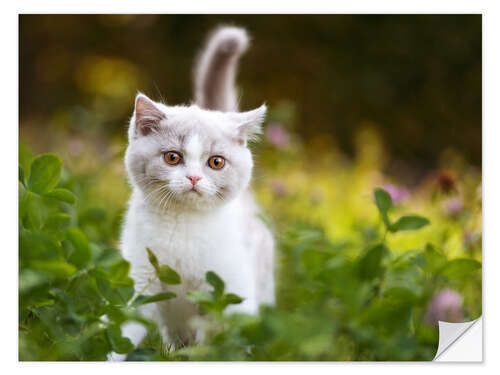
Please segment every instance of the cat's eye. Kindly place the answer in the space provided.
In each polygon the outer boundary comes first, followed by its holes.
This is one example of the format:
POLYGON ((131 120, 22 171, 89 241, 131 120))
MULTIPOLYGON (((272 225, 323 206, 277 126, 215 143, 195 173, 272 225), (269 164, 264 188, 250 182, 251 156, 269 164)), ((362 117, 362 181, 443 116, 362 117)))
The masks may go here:
POLYGON ((172 165, 176 165, 180 163, 181 157, 178 153, 170 151, 171 152, 167 152, 164 154, 164 158, 167 164, 172 165))
POLYGON ((209 167, 213 169, 220 169, 224 166, 225 162, 225 159, 221 156, 213 156, 209 158, 208 163, 209 167))

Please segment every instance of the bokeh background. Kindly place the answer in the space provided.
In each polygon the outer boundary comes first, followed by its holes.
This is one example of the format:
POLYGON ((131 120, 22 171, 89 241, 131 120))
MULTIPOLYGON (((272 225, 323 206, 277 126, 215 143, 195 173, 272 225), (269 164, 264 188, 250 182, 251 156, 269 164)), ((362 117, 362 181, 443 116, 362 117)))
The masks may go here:
MULTIPOLYGON (((481 233, 482 20, 480 15, 21 15, 19 21, 19 114, 20 162, 27 174, 32 156, 46 151, 58 154, 65 164, 59 185, 76 193, 77 205, 61 207, 94 245, 119 248, 120 227, 130 190, 123 165, 127 128, 137 90, 168 104, 190 103, 192 96, 192 69, 197 54, 211 29, 223 23, 245 26, 253 38, 251 47, 241 60, 238 78, 242 109, 247 110, 266 102, 269 110, 261 143, 251 145, 257 161, 252 186, 265 213, 263 218, 273 230, 279 247, 278 308, 270 316, 277 333, 257 360, 331 359, 431 359, 437 343, 436 320, 458 321, 476 319, 481 313, 481 233), (390 248, 392 256, 385 279, 364 280, 363 289, 346 277, 337 281, 347 289, 333 292, 318 288, 317 272, 362 258, 366 247, 381 240, 390 248), (403 303, 412 307, 413 324, 407 326, 407 316, 399 317, 403 330, 376 334, 355 319, 373 302, 373 328, 378 330, 383 315, 391 328, 395 317, 377 308, 378 299, 393 287, 403 288, 415 298, 403 303), (383 187, 393 199, 392 218, 413 212, 429 218, 432 223, 419 231, 386 234, 373 201, 373 188, 383 187), (316 337, 331 320, 330 302, 324 295, 334 293, 346 307, 338 332, 350 345, 334 349, 339 336, 316 337), (446 259, 452 263, 442 274, 432 267, 420 271, 422 257, 433 255, 433 246, 440 252, 436 259, 446 259), (299 332, 293 319, 306 322, 311 315, 319 325, 299 332), (365 302, 361 292, 373 287, 379 291, 365 302), (294 340, 298 342, 285 350, 283 344, 294 340)), ((44 349, 44 343, 36 353, 29 341, 20 341, 23 358, 76 358, 44 349)), ((218 352, 192 359, 246 359, 246 347, 234 355, 232 342, 218 352)), ((106 358, 102 352, 77 358, 106 358)))
MULTIPOLYGON (((209 32, 221 23, 245 26, 253 38, 252 46, 242 60, 237 80, 240 88, 242 110, 251 109, 266 101, 270 109, 263 142, 254 146, 257 165, 253 184, 267 205, 273 203, 276 196, 290 196, 299 191, 314 201, 318 199, 325 211, 322 218, 336 235, 340 228, 350 229, 357 213, 362 207, 340 206, 350 194, 362 204, 369 203, 373 186, 386 186, 403 200, 421 195, 437 184, 452 194, 440 203, 440 212, 454 216, 480 190, 481 168, 481 60, 481 15, 20 15, 20 138, 34 153, 57 152, 68 167, 88 179, 87 187, 82 188, 82 205, 97 206, 113 214, 117 232, 124 206, 130 191, 125 178, 122 158, 126 145, 126 130, 137 90, 170 104, 189 103, 192 97, 192 71, 195 59, 209 32), (329 196, 333 208, 321 200, 329 196)), ((281 217, 282 208, 276 208, 277 215, 281 217)), ((305 208, 299 205, 297 215, 305 208)))
MULTIPOLYGON (((49 149, 58 143, 53 133, 80 134, 105 140, 112 136, 123 137, 123 127, 131 112, 134 94, 140 90, 158 99, 163 96, 169 103, 188 103, 192 96, 191 74, 194 59, 208 32, 219 23, 246 26, 253 38, 253 45, 242 61, 238 78, 244 109, 251 108, 265 101, 273 108, 280 104, 293 106, 295 113, 294 129, 303 140, 310 141, 317 137, 334 141, 350 156, 354 153, 353 135, 369 121, 383 139, 384 145, 395 159, 418 168, 436 167, 443 151, 452 148, 460 151, 467 160, 479 167, 481 160, 481 15, 353 15, 198 15, 94 15, 25 15, 20 17, 20 119, 23 133, 33 136, 40 148, 49 149)), ((387 167, 399 171, 396 162, 387 167)))

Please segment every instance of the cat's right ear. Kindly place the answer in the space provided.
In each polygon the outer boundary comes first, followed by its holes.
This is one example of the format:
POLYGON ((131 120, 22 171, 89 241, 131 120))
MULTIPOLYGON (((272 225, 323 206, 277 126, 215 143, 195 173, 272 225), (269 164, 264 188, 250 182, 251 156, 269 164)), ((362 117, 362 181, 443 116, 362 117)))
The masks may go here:
POLYGON ((136 134, 143 135, 147 135, 154 131, 158 130, 160 127, 160 122, 166 118, 164 113, 156 106, 154 102, 145 95, 139 92, 135 99, 134 122, 135 130, 136 134))

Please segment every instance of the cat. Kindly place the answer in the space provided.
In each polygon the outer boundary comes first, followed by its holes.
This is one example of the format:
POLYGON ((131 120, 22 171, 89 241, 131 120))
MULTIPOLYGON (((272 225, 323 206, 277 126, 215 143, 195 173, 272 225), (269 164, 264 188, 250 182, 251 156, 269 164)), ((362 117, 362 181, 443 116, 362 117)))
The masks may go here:
MULTIPOLYGON (((197 306, 186 299, 187 291, 210 290, 204 279, 206 271, 214 271, 226 282, 226 292, 236 294, 243 298, 243 303, 231 305, 227 310, 256 314, 260 304, 273 304, 275 299, 274 282, 274 241, 271 233, 258 216, 261 212, 248 188, 252 173, 253 159, 247 144, 259 135, 266 112, 266 105, 247 112, 238 112, 235 78, 238 60, 248 47, 249 37, 244 28, 224 26, 217 29, 211 34, 197 61, 194 77, 195 103, 189 106, 171 106, 154 101, 140 93, 136 96, 134 113, 130 121, 128 136, 129 142, 125 156, 125 166, 133 191, 129 202, 122 233, 121 246, 123 255, 131 264, 131 276, 134 280, 136 292, 151 295, 168 290, 178 294, 174 299, 142 306, 141 313, 158 324, 164 343, 176 346, 199 342, 201 333, 190 327, 189 320, 199 314, 197 306), (166 286, 159 281, 149 282, 156 275, 149 261, 146 248, 150 248, 162 264, 169 265, 181 275, 181 285, 166 286)), ((130 338, 135 347, 143 338, 147 329, 136 323, 127 323, 122 327, 123 335, 130 338)), ((114 354, 111 359, 123 359, 123 356, 114 354)))

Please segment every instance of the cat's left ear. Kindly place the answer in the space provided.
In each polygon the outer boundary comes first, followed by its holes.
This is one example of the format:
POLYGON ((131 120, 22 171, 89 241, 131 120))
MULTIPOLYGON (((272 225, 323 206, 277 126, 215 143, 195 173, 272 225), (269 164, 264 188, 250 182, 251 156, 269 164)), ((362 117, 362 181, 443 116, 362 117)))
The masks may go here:
POLYGON ((136 133, 142 135, 147 135, 154 131, 159 129, 161 121, 165 119, 164 113, 158 108, 154 102, 145 95, 141 93, 136 96, 135 102, 134 119, 136 133))
POLYGON ((234 122, 235 122, 236 138, 238 142, 244 145, 248 141, 255 140, 258 135, 262 133, 262 124, 264 120, 267 110, 265 103, 256 109, 250 111, 244 112, 235 113, 231 114, 234 122))

